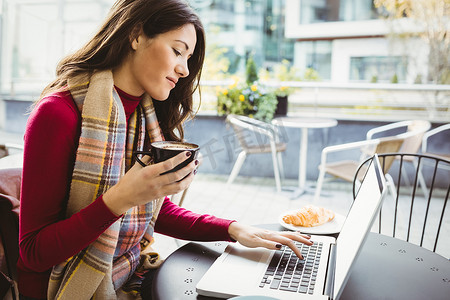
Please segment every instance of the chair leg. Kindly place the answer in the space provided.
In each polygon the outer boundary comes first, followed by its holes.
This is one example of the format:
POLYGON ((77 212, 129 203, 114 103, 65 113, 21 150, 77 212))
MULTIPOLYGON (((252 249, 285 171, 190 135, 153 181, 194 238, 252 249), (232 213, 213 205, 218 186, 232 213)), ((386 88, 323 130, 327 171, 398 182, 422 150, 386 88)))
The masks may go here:
POLYGON ((180 206, 182 206, 186 196, 188 189, 188 188, 184 190, 182 194, 181 199, 179 201, 178 206, 182 207, 180 206))
POLYGON ((283 180, 285 179, 285 175, 283 163, 282 158, 282 153, 280 152, 277 153, 278 160, 278 164, 281 177, 282 181, 283 180))
POLYGON ((277 192, 281 192, 281 187, 280 174, 278 162, 278 159, 276 151, 274 147, 276 146, 272 145, 272 156, 274 172, 275 177, 276 185, 277 192))
POLYGON ((417 171, 418 180, 421 188, 424 194, 425 199, 428 199, 429 197, 429 193, 427 187, 426 182, 423 175, 421 170, 422 168, 422 164, 419 166, 416 160, 414 160, 413 163, 417 171))
POLYGON ((243 163, 245 160, 247 155, 245 151, 241 151, 243 152, 240 152, 234 165, 227 182, 226 184, 228 185, 232 183, 237 176, 241 168, 243 163))
POLYGON ((321 190, 323 183, 325 175, 325 171, 324 167, 320 166, 319 169, 319 174, 317 182, 316 187, 314 198, 314 202, 316 202, 319 200, 320 196, 321 190))
POLYGON ((391 175, 389 174, 385 174, 385 176, 387 183, 388 188, 391 194, 394 199, 397 199, 397 193, 395 184, 393 179, 391 175))

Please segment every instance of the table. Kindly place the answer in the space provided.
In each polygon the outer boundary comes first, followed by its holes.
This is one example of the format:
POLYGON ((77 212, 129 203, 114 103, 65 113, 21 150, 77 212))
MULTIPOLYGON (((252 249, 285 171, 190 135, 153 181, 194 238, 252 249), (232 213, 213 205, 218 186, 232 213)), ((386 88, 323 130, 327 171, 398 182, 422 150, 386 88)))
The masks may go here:
MULTIPOLYGON (((370 233, 356 262, 347 284, 340 299, 434 299, 449 299, 450 291, 450 261, 442 256, 410 243, 397 239, 376 233, 370 233)), ((227 244, 226 242, 206 243, 199 243, 191 242, 180 248, 169 256, 156 273, 153 285, 153 299, 217 299, 209 297, 200 296, 196 293, 195 286, 210 266, 223 251, 227 244)), ((281 226, 270 224, 272 229, 282 229, 281 226)))
POLYGON ((281 126, 297 128, 301 128, 301 135, 299 153, 299 174, 298 181, 299 179, 298 189, 294 193, 293 198, 296 198, 306 192, 305 186, 306 180, 307 153, 308 139, 308 129, 319 128, 327 128, 336 126, 338 123, 336 119, 322 118, 300 117, 279 117, 272 120, 273 125, 281 126))

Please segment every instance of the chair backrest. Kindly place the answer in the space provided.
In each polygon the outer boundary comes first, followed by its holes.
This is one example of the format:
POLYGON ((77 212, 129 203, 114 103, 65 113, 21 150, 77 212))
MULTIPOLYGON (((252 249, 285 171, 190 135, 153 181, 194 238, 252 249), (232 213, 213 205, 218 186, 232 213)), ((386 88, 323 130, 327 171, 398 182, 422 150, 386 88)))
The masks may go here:
POLYGON ((414 132, 415 134, 405 139, 405 140, 399 152, 406 153, 417 153, 421 147, 423 135, 431 128, 431 124, 429 121, 421 120, 413 120, 407 127, 407 132, 414 132))
POLYGON ((248 149, 252 146, 249 137, 246 132, 250 131, 254 133, 257 140, 258 145, 263 145, 268 143, 262 139, 261 135, 265 136, 270 139, 276 140, 276 134, 274 126, 271 124, 260 121, 249 117, 238 115, 231 114, 226 117, 226 122, 231 125, 237 137, 240 144, 244 149, 248 149))
MULTIPOLYGON (((0 169, 0 271, 14 282, 17 280, 16 265, 19 253, 18 250, 18 241, 20 194, 21 172, 21 168, 16 168, 12 169, 0 169)), ((17 299, 17 293, 16 284, 10 287, 11 299, 17 299)), ((4 295, 1 295, 3 300, 4 295)))
POLYGON ((374 153, 389 153, 398 152, 398 151, 402 146, 405 140, 406 139, 399 137, 395 136, 391 136, 393 137, 380 138, 378 143, 375 148, 374 153))
MULTIPOLYGON (((391 153, 399 152, 400 148, 404 145, 405 141, 405 139, 397 137, 389 137, 385 138, 381 138, 379 143, 376 147, 374 154, 391 153)), ((390 157, 385 159, 383 166, 383 170, 386 172, 389 170, 395 158, 396 157, 390 157)))
MULTIPOLYGON (((378 155, 383 169, 392 177, 395 190, 394 197, 386 197, 375 227, 381 233, 402 239, 433 251, 447 258, 450 258, 450 245, 447 240, 450 232, 450 209, 447 204, 450 192, 450 161, 435 156, 419 154, 399 153, 385 153, 378 155), (406 172, 414 184, 406 184, 402 172, 406 172), (412 160, 416 163, 413 165, 404 163, 412 160), (427 189, 419 188, 419 183, 425 185, 427 189), (393 165, 389 169, 384 166, 389 163, 393 165)), ((356 171, 353 183, 353 197, 356 197, 359 178, 372 158, 367 158, 356 171)))
POLYGON ((394 130, 398 131, 399 128, 405 128, 405 132, 401 134, 399 133, 395 134, 398 136, 402 136, 406 139, 401 149, 401 152, 406 153, 417 153, 420 147, 422 140, 422 138, 426 131, 431 128, 431 122, 424 120, 407 120, 405 121, 396 122, 374 128, 370 129, 366 135, 367 140, 375 138, 375 135, 380 136, 389 136, 393 135, 392 132, 394 130))
POLYGON ((450 159, 450 154, 448 150, 448 148, 446 152, 445 146, 437 151, 432 151, 431 153, 428 147, 428 139, 431 137, 439 134, 439 138, 444 141, 446 138, 445 133, 449 134, 450 132, 450 123, 446 124, 442 125, 430 130, 423 135, 422 142, 422 153, 427 154, 436 155, 444 158, 445 159, 450 159), (442 138, 441 136, 443 136, 443 139, 442 138))
MULTIPOLYGON (((391 153, 398 152, 403 143, 405 139, 401 137, 395 136, 387 137, 377 139, 371 141, 376 141, 378 142, 372 145, 364 146, 362 150, 362 154, 359 161, 364 161, 367 157, 371 157, 375 154, 387 153, 391 153)), ((395 157, 391 157, 393 158, 386 159, 383 169, 386 173, 389 169, 395 159, 395 157)), ((360 171, 358 174, 358 180, 361 182, 365 173, 366 166, 362 166, 360 171)))

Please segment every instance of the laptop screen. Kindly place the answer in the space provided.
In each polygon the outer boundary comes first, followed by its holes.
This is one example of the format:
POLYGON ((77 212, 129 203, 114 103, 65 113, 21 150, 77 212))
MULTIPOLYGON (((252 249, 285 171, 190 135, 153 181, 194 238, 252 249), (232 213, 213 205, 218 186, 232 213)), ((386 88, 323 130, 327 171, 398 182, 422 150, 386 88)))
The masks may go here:
POLYGON ((336 246, 336 256, 334 288, 334 300, 339 297, 348 279, 350 269, 358 254, 367 234, 370 230, 381 205, 382 199, 386 190, 385 180, 376 154, 370 164, 355 200, 337 239, 336 246))

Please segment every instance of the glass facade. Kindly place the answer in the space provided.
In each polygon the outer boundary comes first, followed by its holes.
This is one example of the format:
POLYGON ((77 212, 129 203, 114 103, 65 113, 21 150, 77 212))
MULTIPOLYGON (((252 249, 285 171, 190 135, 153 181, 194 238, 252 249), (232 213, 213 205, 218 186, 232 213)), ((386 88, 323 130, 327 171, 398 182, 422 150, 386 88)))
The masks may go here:
POLYGON ((274 0, 272 1, 267 1, 267 5, 264 14, 264 41, 263 39, 265 61, 268 63, 273 62, 281 62, 283 59, 293 61, 294 57, 294 41, 285 38, 285 9, 284 0, 274 0))
MULTIPOLYGON (((86 43, 104 19, 115 0, 48 0, 42 1, 0 0, 2 4, 0 29, 2 29, 0 49, 1 57, 0 92, 7 93, 23 92, 27 90, 40 91, 54 76, 56 65, 61 58, 77 49, 86 43)), ((229 73, 242 72, 245 68, 246 59, 252 52, 258 67, 264 67, 284 59, 293 60, 294 40, 284 39, 284 12, 285 0, 188 0, 199 14, 207 34, 207 43, 228 49, 224 54, 230 62, 229 73)))
POLYGON ((230 62, 229 73, 243 72, 245 68, 245 62, 249 55, 253 54, 255 61, 259 67, 267 67, 274 63, 280 62, 284 59, 293 61, 294 40, 286 39, 284 33, 285 23, 284 14, 285 0, 190 0, 191 4, 195 7, 200 16, 205 28, 207 36, 207 42, 218 47, 226 48, 227 50, 224 54, 230 62))
POLYGON ((332 48, 332 41, 328 40, 320 40, 318 41, 308 41, 298 42, 296 54, 296 60, 295 64, 302 69, 312 68, 317 71, 319 75, 322 80, 331 80, 331 70, 332 48))
POLYGON ((374 19, 378 19, 379 13, 373 4, 373 0, 298 0, 301 1, 300 8, 300 24, 306 24, 327 22, 348 21, 358 21, 374 19))

